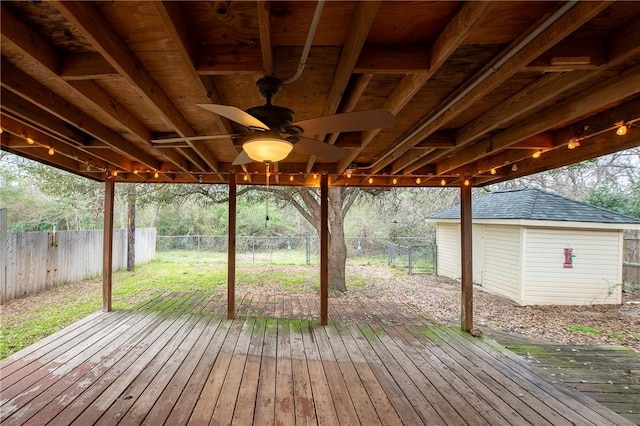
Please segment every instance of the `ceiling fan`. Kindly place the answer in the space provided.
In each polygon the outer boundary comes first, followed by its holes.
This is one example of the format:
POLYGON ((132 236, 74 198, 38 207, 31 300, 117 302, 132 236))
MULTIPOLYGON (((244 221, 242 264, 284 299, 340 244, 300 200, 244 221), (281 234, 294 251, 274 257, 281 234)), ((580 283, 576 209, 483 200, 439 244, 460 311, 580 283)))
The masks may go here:
POLYGON ((317 156, 330 161, 337 161, 345 157, 350 152, 344 149, 306 136, 307 135, 321 135, 342 132, 349 132, 392 127, 395 117, 385 109, 365 110, 326 116, 292 123, 295 113, 289 108, 273 105, 271 100, 282 87, 282 82, 274 77, 267 76, 258 80, 256 84, 258 91, 267 100, 265 105, 253 107, 245 111, 233 106, 214 104, 197 104, 199 106, 244 126, 248 133, 240 135, 220 135, 187 137, 151 140, 155 143, 171 143, 183 141, 192 141, 239 136, 244 140, 242 152, 233 160, 233 165, 241 165, 256 161, 268 163, 280 161, 286 158, 292 150, 300 154, 317 156))

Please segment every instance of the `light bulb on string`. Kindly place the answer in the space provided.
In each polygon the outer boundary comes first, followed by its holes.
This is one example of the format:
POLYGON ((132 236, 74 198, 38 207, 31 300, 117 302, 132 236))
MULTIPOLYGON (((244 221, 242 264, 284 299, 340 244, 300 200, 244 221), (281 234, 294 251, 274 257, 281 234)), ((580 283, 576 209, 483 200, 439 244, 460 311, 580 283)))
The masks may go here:
POLYGON ((295 181, 294 180, 294 176, 292 175, 290 175, 289 180, 291 182, 295 181))
POLYGON ((393 178, 392 183, 394 184, 392 185, 396 185, 398 182, 397 178, 393 178))
POLYGON ((248 176, 246 172, 243 177, 243 181, 248 181, 248 176))
POLYGON ((468 186, 470 185, 470 181, 469 179, 465 179, 464 182, 464 186, 468 186))
POLYGON ((569 142, 567 146, 568 149, 574 149, 580 146, 580 142, 578 138, 577 137, 573 137, 569 139, 569 142))
POLYGON ((56 153, 55 152, 53 147, 50 147, 48 150, 48 154, 52 156, 56 153))
POLYGON ((618 136, 622 136, 626 135, 628 130, 628 126, 626 124, 622 124, 621 127, 620 125, 616 131, 616 133, 618 136))
POLYGON ((155 171, 154 174, 154 178, 158 178, 159 176, 159 175, 158 171, 155 171))
POLYGON ((417 178, 416 179, 416 184, 419 184, 417 185, 421 184, 421 180, 422 181, 420 177, 419 177, 417 178))
POLYGON ((495 175, 497 172, 495 168, 491 168, 490 170, 490 174, 493 175, 495 175))
POLYGON ((371 184, 373 183, 373 179, 371 176, 368 180, 368 183, 371 184))
POLYGON ((34 139, 30 138, 31 137, 27 137, 26 140, 29 145, 33 145, 35 143, 34 139))
POLYGON ((517 164, 513 164, 511 168, 512 171, 515 172, 519 169, 518 168, 517 164))
POLYGON ((533 153, 532 158, 536 159, 540 158, 540 157, 542 153, 542 151, 537 151, 533 153))
POLYGON ((444 179, 442 179, 440 183, 441 183, 441 186, 445 186, 446 184, 446 180, 444 179))

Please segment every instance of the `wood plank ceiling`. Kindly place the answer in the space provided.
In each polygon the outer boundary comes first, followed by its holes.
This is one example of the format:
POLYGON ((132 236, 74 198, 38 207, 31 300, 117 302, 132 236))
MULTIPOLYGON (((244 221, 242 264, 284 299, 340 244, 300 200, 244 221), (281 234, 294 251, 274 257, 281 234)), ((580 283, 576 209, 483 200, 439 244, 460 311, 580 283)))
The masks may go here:
POLYGON ((343 2, 263 1, 159 2, 1 2, 1 149, 96 180, 112 178, 117 182, 225 183, 233 171, 239 184, 265 182, 265 164, 231 165, 242 148, 242 138, 230 136, 160 145, 151 140, 173 137, 243 134, 247 128, 195 105, 208 103, 231 105, 244 110, 265 103, 254 85, 263 74, 286 79, 296 73, 315 12, 319 23, 300 77, 285 84, 273 103, 293 109, 297 121, 344 112, 385 108, 396 117, 392 128, 313 136, 349 151, 337 163, 295 152, 272 166, 271 182, 286 185, 319 185, 318 174, 329 173, 329 185, 420 186, 460 185, 465 179, 475 186, 503 181, 640 145, 640 2, 429 2, 423 1, 343 2), (624 136, 615 133, 623 123, 629 127, 624 136))

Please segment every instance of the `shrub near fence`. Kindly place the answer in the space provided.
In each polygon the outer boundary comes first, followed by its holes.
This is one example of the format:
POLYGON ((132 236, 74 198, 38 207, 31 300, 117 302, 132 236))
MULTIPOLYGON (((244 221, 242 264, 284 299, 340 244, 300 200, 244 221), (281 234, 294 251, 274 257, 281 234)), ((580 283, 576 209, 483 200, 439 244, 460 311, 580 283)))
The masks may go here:
MULTIPOLYGON (((0 251, 0 303, 5 303, 13 299, 39 293, 54 286, 95 276, 102 275, 103 243, 103 230, 89 230, 87 231, 60 231, 55 233, 56 245, 52 245, 52 235, 46 232, 10 233, 4 243, 4 250, 0 251)), ((136 263, 146 263, 155 257, 155 248, 156 232, 155 228, 138 228, 136 232, 136 263)), ((113 244, 113 270, 127 267, 127 230, 115 230, 113 244)))

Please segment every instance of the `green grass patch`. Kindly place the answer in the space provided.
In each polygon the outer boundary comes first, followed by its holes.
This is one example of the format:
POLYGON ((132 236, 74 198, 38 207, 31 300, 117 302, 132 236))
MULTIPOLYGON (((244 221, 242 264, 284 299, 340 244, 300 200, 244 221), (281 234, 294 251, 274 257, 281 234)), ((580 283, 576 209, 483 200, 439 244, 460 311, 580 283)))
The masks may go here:
POLYGON ((573 332, 578 332, 586 334, 600 334, 601 330, 597 328, 593 327, 586 326, 579 324, 568 324, 565 326, 565 330, 566 329, 573 332))

